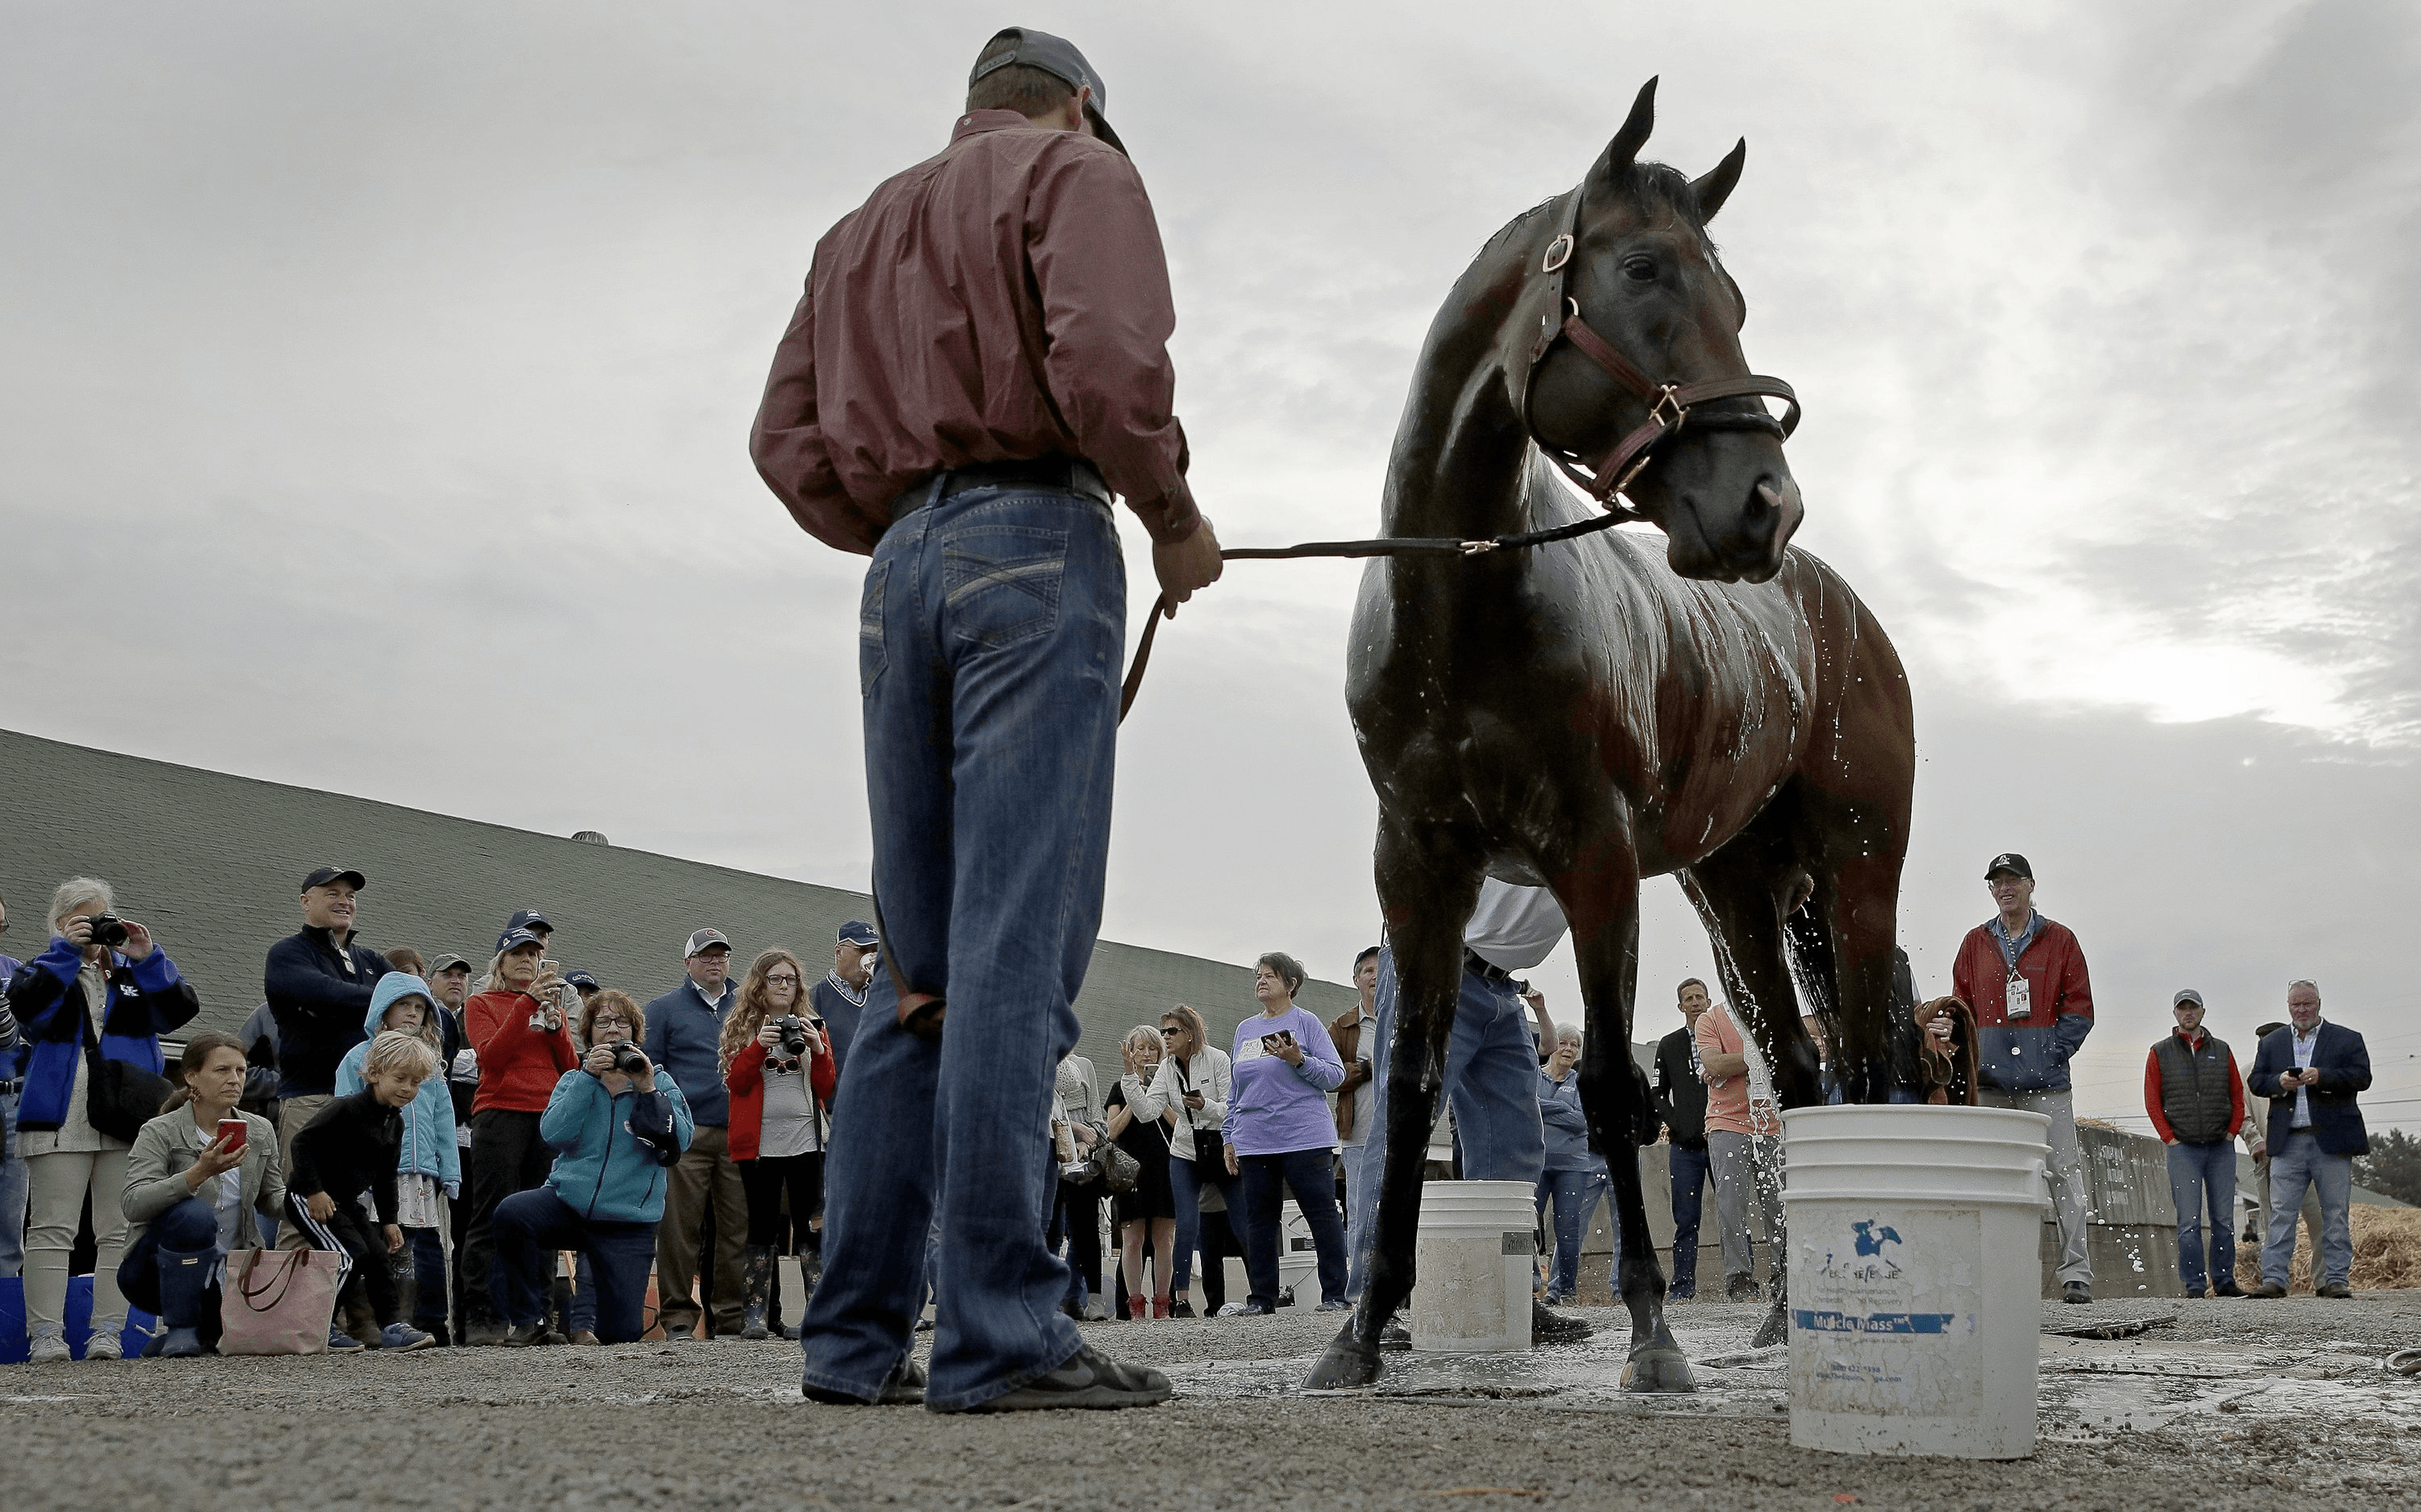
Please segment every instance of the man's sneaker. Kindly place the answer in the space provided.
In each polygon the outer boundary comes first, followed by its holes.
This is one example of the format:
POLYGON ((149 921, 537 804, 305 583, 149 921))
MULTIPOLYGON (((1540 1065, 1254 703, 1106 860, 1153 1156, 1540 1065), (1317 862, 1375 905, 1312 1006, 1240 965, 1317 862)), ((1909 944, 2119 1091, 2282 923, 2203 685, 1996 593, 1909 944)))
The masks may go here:
POLYGON ((122 1339, 117 1333, 94 1333, 87 1340, 85 1357, 86 1361, 117 1361, 123 1359, 122 1339))
POLYGON ((51 1326, 44 1326, 36 1330, 30 1343, 28 1364, 40 1364, 65 1362, 72 1359, 71 1351, 58 1328, 51 1326))
POLYGON ((572 1346, 585 1347, 594 1347, 601 1345, 601 1339, 595 1332, 587 1330, 580 1330, 571 1334, 570 1342, 572 1346))
POLYGON ((1224 1317, 1246 1316, 1257 1313, 1261 1310, 1245 1302, 1230 1302, 1218 1308, 1213 1316, 1224 1317))
POLYGON ((699 1336, 695 1326, 683 1326, 677 1328, 669 1328, 666 1332, 666 1340, 677 1344, 696 1342, 699 1336))
POLYGON ((1321 1301, 1313 1310, 1318 1313, 1351 1312, 1354 1304, 1342 1299, 1330 1299, 1321 1301))
POLYGON ((1189 1299, 1179 1298, 1174 1302, 1169 1317, 1177 1318, 1194 1318, 1197 1316, 1189 1299))
POLYGON ((2220 1298, 2242 1298, 2247 1294, 2230 1278, 2220 1281, 2211 1290, 2213 1296, 2220 1298))
POLYGON ((1082 1348, 1065 1364, 1008 1392, 967 1410, 983 1412, 1070 1409, 1106 1410, 1156 1404, 1171 1397, 1174 1389, 1165 1375, 1156 1369, 1114 1362, 1087 1348, 1082 1348))
POLYGON ((539 1346, 545 1342, 547 1332, 545 1323, 535 1321, 529 1323, 513 1325, 501 1343, 507 1348, 526 1348, 539 1346))
POLYGON ((2256 1299, 2279 1299, 2288 1296, 2288 1291, 2284 1285, 2266 1279, 2247 1293, 2248 1297, 2256 1299))
POLYGON ((1531 1312, 1531 1331, 1534 1345, 1569 1345, 1581 1343, 1594 1334, 1594 1325, 1584 1319, 1554 1312, 1534 1301, 1531 1312))
POLYGON ((2339 1282, 2329 1282, 2318 1286, 2315 1293, 2318 1297, 2335 1299, 2351 1299, 2353 1294, 2348 1284, 2339 1282))
POLYGON ((2203 1299, 2206 1295, 2206 1289, 2201 1286, 2193 1286, 2186 1289, 2185 1296, 2190 1299, 2196 1300, 2203 1299))
POLYGON ((2093 1300, 2090 1286, 2083 1281, 2071 1281, 2065 1284, 2062 1295, 2062 1302, 2072 1304, 2089 1304, 2093 1300))
POLYGON ((1726 1302, 1734 1303, 1757 1302, 1762 1300, 1761 1289, 1753 1276, 1743 1274, 1727 1277, 1726 1286, 1726 1302))
POLYGON ((463 1344, 468 1347, 492 1347, 500 1345, 504 1342, 508 1330, 505 1324, 496 1319, 472 1319, 464 1328, 463 1344))
POLYGON ((359 1352, 365 1348, 361 1343, 347 1333, 340 1322, 332 1322, 327 1344, 327 1351, 331 1353, 343 1353, 359 1352))
POLYGON ((383 1326, 379 1335, 379 1348, 387 1350, 416 1350, 432 1346, 437 1342, 432 1334, 405 1322, 398 1322, 383 1326))
POLYGON ((1413 1339, 1407 1327, 1400 1322, 1391 1320, 1382 1331, 1377 1348, 1386 1351, 1407 1351, 1413 1348, 1413 1339))
POLYGON ((1669 1286, 1666 1295, 1666 1301, 1676 1301, 1692 1300, 1695 1296, 1695 1284, 1688 1282, 1678 1282, 1669 1286))
POLYGON ((1111 1320, 1111 1314, 1107 1304, 1100 1296, 1096 1295, 1088 1298, 1083 1308, 1083 1320, 1098 1322, 1111 1320))
POLYGON ((812 1385, 803 1385, 803 1394, 807 1400, 828 1405, 844 1406, 871 1405, 883 1406, 922 1404, 929 1380, 925 1372, 912 1358, 903 1357, 885 1379, 872 1403, 842 1393, 812 1385))

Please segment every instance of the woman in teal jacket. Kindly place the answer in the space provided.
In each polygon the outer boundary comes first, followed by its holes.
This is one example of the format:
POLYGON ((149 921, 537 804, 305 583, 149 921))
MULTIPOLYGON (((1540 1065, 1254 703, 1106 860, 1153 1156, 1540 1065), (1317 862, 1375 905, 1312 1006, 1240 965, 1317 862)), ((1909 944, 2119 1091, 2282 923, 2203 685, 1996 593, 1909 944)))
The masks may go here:
MULTIPOLYGON (((404 1232, 413 1259, 412 1291, 403 1300, 404 1309, 414 1328, 445 1338, 447 1302, 445 1240, 452 1228, 449 1203, 461 1198, 461 1158, 452 1097, 445 1076, 424 1081, 414 1100, 401 1110, 403 1131, 398 1161, 398 1225, 404 1232)), ((445 1063, 439 1011, 424 979, 405 972, 389 972, 377 981, 364 1024, 366 1039, 347 1052, 335 1073, 335 1096, 343 1097, 361 1091, 367 1084, 363 1072, 370 1043, 384 1029, 414 1034, 445 1063)))
POLYGON ((673 1078, 660 1075, 637 1045, 645 1031, 645 1012, 626 994, 608 990, 592 1003, 595 1037, 580 1067, 560 1077, 540 1121, 540 1136, 557 1154, 544 1185, 505 1198, 492 1221, 496 1246, 495 1303, 509 1326, 507 1346, 536 1345, 546 1336, 545 1313, 554 1255, 563 1250, 585 1250, 593 1261, 599 1295, 598 1331, 606 1344, 635 1341, 645 1328, 645 1292, 664 1206, 666 1168, 676 1164, 695 1133, 692 1113, 673 1078))

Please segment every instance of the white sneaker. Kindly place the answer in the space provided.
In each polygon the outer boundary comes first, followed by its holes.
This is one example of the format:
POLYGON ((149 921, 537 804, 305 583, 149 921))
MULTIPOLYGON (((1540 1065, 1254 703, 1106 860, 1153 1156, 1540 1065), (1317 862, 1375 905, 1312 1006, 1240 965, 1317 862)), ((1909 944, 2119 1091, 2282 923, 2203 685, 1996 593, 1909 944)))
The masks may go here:
POLYGON ((1231 1302, 1223 1305, 1213 1316, 1218 1317, 1234 1317, 1244 1316, 1257 1311, 1248 1303, 1238 1302, 1231 1302))
POLYGON ((72 1357, 70 1348, 59 1330, 50 1325, 37 1328, 31 1339, 28 1357, 28 1364, 44 1364, 69 1361, 72 1357))
POLYGON ((118 1361, 123 1359, 122 1340, 119 1332, 96 1333, 89 1337, 85 1357, 86 1361, 118 1361))

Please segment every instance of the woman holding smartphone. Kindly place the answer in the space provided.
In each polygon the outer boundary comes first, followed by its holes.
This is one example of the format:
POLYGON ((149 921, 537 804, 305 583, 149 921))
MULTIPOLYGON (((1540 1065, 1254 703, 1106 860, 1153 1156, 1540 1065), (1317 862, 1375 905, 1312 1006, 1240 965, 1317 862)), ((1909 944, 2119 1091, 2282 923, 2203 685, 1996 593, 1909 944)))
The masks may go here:
POLYGON ((1261 1012, 1238 1025, 1231 1052, 1232 1086, 1225 1130, 1225 1161, 1242 1189, 1242 1234, 1251 1288, 1247 1311, 1273 1315, 1280 1285, 1280 1230, 1284 1195, 1290 1187, 1313 1234, 1321 1294, 1318 1311, 1347 1310, 1344 1233, 1335 1200, 1334 1163, 1335 1130, 1325 1095, 1343 1081, 1343 1068, 1322 1021, 1292 1002, 1306 975, 1293 957, 1273 951, 1257 961, 1255 992, 1261 1012))
POLYGON ((219 1032, 202 1032, 188 1039, 176 1070, 180 1085, 161 1115, 142 1126, 128 1156, 128 1177, 121 1203, 130 1240, 115 1279, 127 1300, 162 1318, 167 1332, 154 1352, 164 1357, 191 1357, 213 1352, 220 1331, 220 1290, 229 1253, 261 1248, 258 1218, 281 1216, 286 1191, 275 1130, 265 1118, 238 1111, 248 1067, 245 1050, 238 1038, 219 1032))
MULTIPOLYGON (((1222 1131, 1231 1087, 1231 1063, 1227 1052, 1207 1045, 1207 1029, 1197 1009, 1179 1004, 1164 1015, 1161 1031, 1167 1051, 1137 1112, 1139 1116, 1162 1124, 1165 1132, 1170 1190, 1175 1211, 1173 1261, 1169 1265, 1174 1301, 1170 1317, 1195 1317, 1189 1299, 1194 1255, 1202 1247, 1206 1305, 1214 1316, 1225 1302, 1224 1253, 1217 1244, 1203 1249, 1202 1192, 1207 1186, 1220 1192, 1223 1201, 1230 1201, 1235 1177, 1225 1161, 1222 1131)), ((1225 1230, 1224 1217, 1215 1227, 1225 1230)))

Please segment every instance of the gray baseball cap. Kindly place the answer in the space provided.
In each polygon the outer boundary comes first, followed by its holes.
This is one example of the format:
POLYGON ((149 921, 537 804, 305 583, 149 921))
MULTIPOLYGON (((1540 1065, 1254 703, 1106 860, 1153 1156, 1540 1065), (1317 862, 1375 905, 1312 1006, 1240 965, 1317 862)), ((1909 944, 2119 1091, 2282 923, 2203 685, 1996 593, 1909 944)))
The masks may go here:
POLYGON ((2190 988, 2179 990, 2173 997, 2173 1007, 2190 1003, 2198 1007, 2204 1006, 2204 1000, 2198 990, 2190 988))
POLYGON ((1106 86, 1075 45, 1065 39, 1029 27, 1006 27, 986 43, 986 48, 1004 39, 1016 39, 1016 47, 996 56, 982 59, 972 69, 968 82, 970 88, 980 79, 1001 68, 1019 63, 1041 70, 1079 89, 1089 87, 1093 95, 1085 111, 1096 135, 1124 155, 1131 155, 1105 119, 1106 86))

